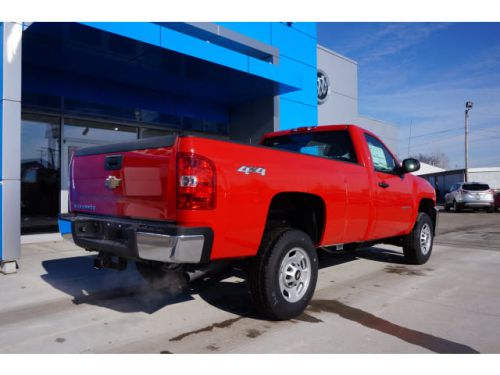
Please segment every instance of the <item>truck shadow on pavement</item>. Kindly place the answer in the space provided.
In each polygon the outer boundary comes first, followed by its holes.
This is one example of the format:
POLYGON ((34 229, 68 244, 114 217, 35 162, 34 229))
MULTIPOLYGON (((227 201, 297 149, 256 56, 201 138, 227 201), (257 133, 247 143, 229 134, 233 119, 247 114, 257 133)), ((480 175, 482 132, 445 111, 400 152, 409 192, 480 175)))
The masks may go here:
MULTIPOLYGON (((151 314, 169 305, 192 300, 194 295, 198 295, 207 302, 219 308, 242 315, 250 315, 257 319, 264 319, 251 311, 251 301, 246 282, 221 282, 232 276, 245 280, 246 276, 244 270, 236 268, 229 269, 212 276, 193 282, 186 293, 172 293, 168 290, 160 290, 152 288, 138 273, 133 264, 129 264, 126 270, 120 271, 105 269, 97 270, 93 268, 93 255, 43 261, 42 265, 47 273, 41 276, 43 280, 55 288, 72 297, 72 301, 74 305, 87 304, 99 306, 125 313, 136 312, 143 312, 151 314)), ((362 258, 384 262, 402 263, 397 253, 381 249, 374 251, 370 249, 365 249, 355 253, 341 252, 330 254, 323 251, 319 251, 319 268, 333 267, 362 258)))
MULTIPOLYGON (((133 266, 129 265, 125 271, 97 270, 92 268, 93 256, 81 256, 71 258, 51 260, 42 263, 47 273, 41 276, 43 280, 55 288, 72 297, 73 305, 89 304, 103 307, 124 313, 141 312, 151 314, 170 305, 192 300, 195 294, 209 304, 217 308, 241 316, 235 320, 247 318, 259 320, 268 320, 264 316, 254 309, 244 269, 238 267, 225 270, 207 278, 198 280, 191 284, 188 292, 176 296, 162 290, 154 290, 143 280, 133 266)), ((310 324, 324 323, 319 314, 329 313, 350 320, 368 328, 391 335, 409 343, 425 348, 436 353, 480 353, 471 347, 398 325, 357 308, 349 306, 336 300, 316 300, 312 301, 305 313, 291 322, 304 322, 310 324)), ((319 257, 319 268, 333 267, 362 258, 383 262, 402 264, 404 259, 400 253, 384 249, 368 248, 354 253, 340 252, 335 254, 321 253, 319 257)), ((209 330, 210 326, 199 330, 181 335, 182 337, 209 330)), ((212 325, 214 327, 224 326, 225 322, 219 322, 212 325)))
POLYGON ((167 291, 153 289, 138 273, 133 264, 129 264, 126 270, 120 271, 105 269, 97 270, 93 268, 93 255, 43 261, 42 266, 48 272, 40 277, 53 287, 72 297, 72 304, 77 305, 86 304, 98 306, 124 313, 141 312, 151 314, 169 305, 194 299, 189 294, 173 295, 167 291))

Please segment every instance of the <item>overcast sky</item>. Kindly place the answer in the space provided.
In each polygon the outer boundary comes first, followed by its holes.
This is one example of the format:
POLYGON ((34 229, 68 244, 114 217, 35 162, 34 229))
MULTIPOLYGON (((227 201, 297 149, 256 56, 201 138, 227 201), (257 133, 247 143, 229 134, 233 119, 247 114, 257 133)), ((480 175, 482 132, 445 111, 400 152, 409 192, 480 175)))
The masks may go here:
POLYGON ((318 23, 318 43, 358 62, 359 113, 365 115, 396 124, 399 132, 399 156, 407 157, 410 126, 412 122, 410 153, 441 151, 450 158, 450 167, 464 167, 464 108, 466 100, 472 100, 474 104, 469 120, 469 163, 471 167, 500 166, 500 23, 318 23))

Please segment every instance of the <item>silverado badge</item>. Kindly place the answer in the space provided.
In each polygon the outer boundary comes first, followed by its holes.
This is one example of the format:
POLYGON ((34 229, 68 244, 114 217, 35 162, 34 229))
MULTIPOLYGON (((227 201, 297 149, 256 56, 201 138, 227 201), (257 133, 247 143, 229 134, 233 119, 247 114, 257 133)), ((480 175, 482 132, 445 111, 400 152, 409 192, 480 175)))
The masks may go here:
POLYGON ((121 179, 117 178, 114 176, 111 175, 107 177, 104 184, 107 188, 111 189, 115 189, 116 188, 120 185, 121 181, 121 179))

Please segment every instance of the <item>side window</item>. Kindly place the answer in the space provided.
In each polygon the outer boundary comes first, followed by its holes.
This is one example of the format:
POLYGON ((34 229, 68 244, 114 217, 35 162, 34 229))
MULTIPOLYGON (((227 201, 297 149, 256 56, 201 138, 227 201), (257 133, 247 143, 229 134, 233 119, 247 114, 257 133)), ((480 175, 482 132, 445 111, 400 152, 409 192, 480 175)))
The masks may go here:
POLYGON ((379 140, 368 134, 365 135, 367 142, 371 155, 373 164, 376 171, 388 173, 392 173, 396 172, 397 163, 383 144, 379 140))

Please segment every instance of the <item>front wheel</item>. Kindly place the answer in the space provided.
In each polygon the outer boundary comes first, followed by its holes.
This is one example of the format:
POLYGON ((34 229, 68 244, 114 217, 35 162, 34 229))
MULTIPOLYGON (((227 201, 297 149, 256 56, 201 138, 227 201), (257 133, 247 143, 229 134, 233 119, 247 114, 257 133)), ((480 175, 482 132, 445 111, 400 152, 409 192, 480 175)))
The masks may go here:
POLYGON ((271 319, 280 320, 287 320, 298 316, 305 310, 313 295, 318 277, 318 261, 315 247, 310 237, 303 231, 285 228, 280 228, 269 231, 264 236, 259 253, 252 261, 250 269, 250 287, 253 299, 259 309, 271 319))
POLYGON ((403 242, 403 250, 406 261, 411 264, 418 264, 418 265, 426 263, 430 257, 432 251, 434 234, 432 222, 428 214, 421 212, 417 215, 417 220, 411 233, 406 236, 403 242))

